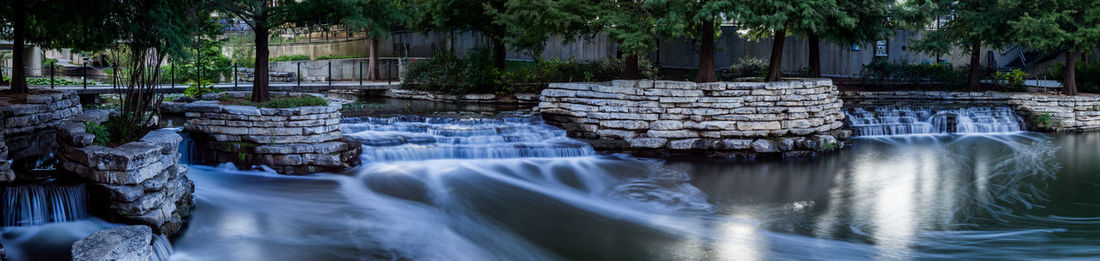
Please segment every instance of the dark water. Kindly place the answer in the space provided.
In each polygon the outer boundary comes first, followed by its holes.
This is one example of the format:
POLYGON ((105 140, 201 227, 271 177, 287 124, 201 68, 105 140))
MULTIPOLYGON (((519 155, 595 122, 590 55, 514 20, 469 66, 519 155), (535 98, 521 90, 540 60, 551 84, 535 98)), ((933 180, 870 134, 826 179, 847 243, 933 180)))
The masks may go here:
MULTIPOLYGON (((461 151, 466 137, 484 136, 485 123, 469 124, 406 121, 407 129, 358 130, 358 136, 373 140, 399 140, 368 148, 365 154, 406 150, 405 155, 444 155, 369 163, 348 173, 295 177, 195 166, 189 175, 195 181, 197 206, 189 230, 175 241, 175 260, 338 260, 343 259, 446 260, 843 260, 1100 258, 1100 134, 1050 135, 1029 133, 994 135, 918 136, 858 139, 848 150, 818 158, 777 162, 736 163, 711 161, 664 161, 617 155, 575 155, 568 157, 516 158, 511 152, 471 158, 468 154, 439 154, 441 142, 461 151), (424 143, 424 135, 437 138, 424 143)), ((576 149, 572 147, 516 145, 533 141, 525 139, 488 139, 496 146, 541 150, 576 149)), ((496 122, 498 133, 516 123, 496 122)))
MULTIPOLYGON (((733 162, 642 159, 623 155, 600 155, 536 120, 517 118, 469 120, 450 118, 397 117, 347 120, 343 128, 348 136, 364 141, 364 166, 341 173, 291 177, 224 167, 192 166, 189 176, 196 183, 196 205, 190 225, 174 242, 173 260, 751 260, 1100 259, 1100 134, 1049 135, 1032 133, 947 135, 857 138, 850 149, 816 158, 770 162, 733 162)), ((117 226, 96 219, 0 229, 0 240, 18 260, 54 260, 66 258, 68 244, 101 228, 117 226)))

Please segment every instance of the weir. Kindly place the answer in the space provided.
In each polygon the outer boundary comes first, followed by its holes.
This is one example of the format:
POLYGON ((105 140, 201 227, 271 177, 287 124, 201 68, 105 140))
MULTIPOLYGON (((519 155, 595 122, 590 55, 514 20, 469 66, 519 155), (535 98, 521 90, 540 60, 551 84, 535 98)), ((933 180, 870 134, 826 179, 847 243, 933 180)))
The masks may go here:
POLYGON ((845 112, 849 126, 856 136, 880 136, 926 134, 945 134, 1004 133, 1019 132, 1026 129, 1024 121, 1012 108, 1004 106, 1000 107, 978 107, 944 108, 897 106, 877 106, 875 107, 863 107, 847 108, 845 112))
POLYGON ((438 118, 414 116, 397 116, 399 117, 379 118, 369 117, 343 120, 342 129, 346 135, 361 142, 363 146, 361 161, 365 163, 372 162, 443 159, 489 159, 547 157, 574 157, 595 155, 595 151, 588 144, 567 138, 565 131, 545 124, 538 117, 507 117, 496 119, 472 119, 438 118))
POLYGON ((0 211, 3 226, 35 226, 58 222, 69 222, 81 220, 88 217, 87 204, 87 191, 84 184, 65 185, 55 184, 28 184, 2 188, 2 199, 0 199, 4 204, 0 211))

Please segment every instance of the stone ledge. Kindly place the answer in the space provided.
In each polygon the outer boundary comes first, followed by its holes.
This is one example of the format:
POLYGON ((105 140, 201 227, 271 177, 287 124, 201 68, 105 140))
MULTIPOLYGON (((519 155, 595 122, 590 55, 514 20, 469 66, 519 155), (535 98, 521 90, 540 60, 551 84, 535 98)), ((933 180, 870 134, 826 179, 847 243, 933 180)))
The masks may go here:
POLYGON ((144 261, 152 258, 153 252, 152 244, 153 242, 153 234, 149 227, 143 226, 127 226, 103 230, 95 232, 88 236, 75 242, 72 246, 71 253, 74 261, 95 261, 106 260, 129 261, 144 261))
POLYGON ((1077 96, 1071 96, 1025 93, 977 92, 912 91, 884 91, 880 92, 866 91, 862 92, 848 91, 841 93, 841 97, 850 103, 873 103, 880 102, 896 103, 900 101, 935 101, 984 105, 1010 106, 1019 114, 1027 120, 1029 129, 1037 131, 1070 132, 1095 131, 1100 130, 1100 95, 1090 94, 1084 94, 1077 96))
POLYGON ((507 104, 534 104, 539 102, 539 95, 528 93, 502 94, 469 94, 461 95, 434 93, 424 91, 400 89, 388 89, 383 94, 384 97, 403 99, 409 99, 435 101, 461 103, 484 103, 507 104))
POLYGON ((553 83, 543 92, 539 108, 545 121, 563 128, 573 137, 588 140, 598 149, 622 151, 654 150, 679 153, 694 152, 718 152, 799 156, 839 148, 850 133, 842 131, 844 115, 841 111, 843 103, 837 96, 839 92, 828 79, 800 79, 782 82, 722 82, 704 83, 640 80, 636 81, 616 80, 609 83, 553 83))

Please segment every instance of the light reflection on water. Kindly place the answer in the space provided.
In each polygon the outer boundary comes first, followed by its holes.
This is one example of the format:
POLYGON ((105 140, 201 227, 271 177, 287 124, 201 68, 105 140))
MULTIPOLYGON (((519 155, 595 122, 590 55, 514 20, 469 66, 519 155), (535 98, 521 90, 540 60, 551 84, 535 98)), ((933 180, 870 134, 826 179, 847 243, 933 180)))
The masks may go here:
POLYGON ((952 136, 859 139, 851 149, 815 159, 749 163, 641 160, 626 156, 412 161, 369 164, 346 175, 317 175, 301 178, 270 177, 202 167, 192 168, 198 203, 191 229, 176 242, 177 259, 203 260, 228 254, 239 260, 348 259, 481 260, 608 259, 633 260, 926 259, 1097 257, 1100 251, 1092 247, 1100 237, 1097 162, 1099 139, 1093 134, 1047 136, 1027 133, 1014 135, 952 136))

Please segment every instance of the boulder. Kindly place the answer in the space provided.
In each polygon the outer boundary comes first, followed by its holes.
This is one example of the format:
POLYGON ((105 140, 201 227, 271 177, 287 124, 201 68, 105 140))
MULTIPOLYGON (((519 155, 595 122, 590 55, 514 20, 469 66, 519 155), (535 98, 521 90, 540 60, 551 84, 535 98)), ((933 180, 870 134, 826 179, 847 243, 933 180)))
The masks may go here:
POLYGON ((106 260, 125 261, 145 261, 149 259, 152 254, 152 245, 153 235, 152 231, 148 226, 136 225, 116 228, 98 231, 74 243, 72 249, 72 256, 74 261, 102 261, 106 260))

